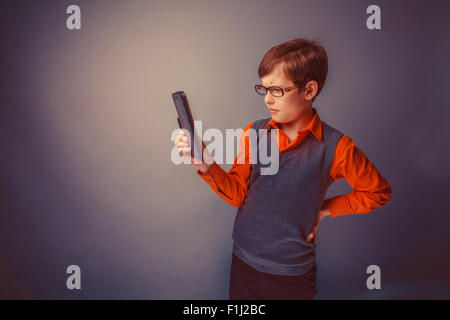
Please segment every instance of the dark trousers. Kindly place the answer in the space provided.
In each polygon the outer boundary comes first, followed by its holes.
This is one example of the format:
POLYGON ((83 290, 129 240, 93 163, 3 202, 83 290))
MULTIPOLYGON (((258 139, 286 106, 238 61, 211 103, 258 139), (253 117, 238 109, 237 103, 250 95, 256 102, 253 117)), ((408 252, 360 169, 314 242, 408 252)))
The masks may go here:
POLYGON ((229 300, 295 300, 299 299, 312 300, 317 292, 316 287, 316 264, 305 274, 298 276, 292 276, 278 275, 262 272, 255 269, 233 254, 232 258, 229 289, 229 300))

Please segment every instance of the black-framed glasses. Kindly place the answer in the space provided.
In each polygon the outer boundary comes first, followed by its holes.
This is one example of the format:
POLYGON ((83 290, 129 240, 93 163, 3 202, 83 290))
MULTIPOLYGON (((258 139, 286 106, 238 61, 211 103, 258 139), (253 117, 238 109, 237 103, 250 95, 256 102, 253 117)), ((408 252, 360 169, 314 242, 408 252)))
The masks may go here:
POLYGON ((254 85, 256 93, 260 94, 261 95, 266 95, 268 91, 274 97, 280 97, 284 95, 287 91, 288 92, 293 90, 298 87, 294 85, 286 88, 283 88, 276 86, 265 87, 261 85, 254 85))

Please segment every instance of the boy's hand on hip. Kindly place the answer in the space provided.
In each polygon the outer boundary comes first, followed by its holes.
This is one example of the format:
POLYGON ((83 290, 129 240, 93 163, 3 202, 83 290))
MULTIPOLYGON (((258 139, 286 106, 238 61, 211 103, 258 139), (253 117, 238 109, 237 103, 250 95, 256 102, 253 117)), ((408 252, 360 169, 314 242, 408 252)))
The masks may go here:
POLYGON ((317 242, 317 237, 318 227, 320 223, 325 217, 330 215, 326 201, 325 200, 321 208, 317 215, 316 220, 311 231, 306 238, 306 241, 309 242, 313 239, 314 239, 314 244, 318 243, 317 242))

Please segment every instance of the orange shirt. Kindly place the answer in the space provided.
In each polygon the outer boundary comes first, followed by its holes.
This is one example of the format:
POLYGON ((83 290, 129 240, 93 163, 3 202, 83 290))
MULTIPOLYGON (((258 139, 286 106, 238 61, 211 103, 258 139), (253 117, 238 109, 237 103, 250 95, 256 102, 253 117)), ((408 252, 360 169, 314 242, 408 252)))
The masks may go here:
MULTIPOLYGON (((345 178, 354 190, 350 193, 339 195, 325 200, 332 217, 348 214, 359 213, 367 213, 378 207, 386 204, 390 199, 392 191, 388 182, 368 159, 362 151, 358 149, 352 139, 344 135, 338 142, 330 171, 330 175, 333 180, 345 178)), ((239 207, 243 204, 248 189, 252 167, 250 159, 248 130, 253 126, 253 122, 245 127, 241 135, 238 154, 231 169, 227 172, 214 162, 205 174, 198 170, 197 174, 204 179, 219 196, 233 206, 239 207), (238 161, 241 157, 245 157, 245 161, 238 161)), ((298 136, 291 142, 275 121, 271 119, 265 128, 270 124, 278 130, 278 141, 280 153, 296 146, 311 132, 318 141, 322 140, 322 126, 317 110, 313 107, 313 118, 305 129, 298 131, 298 136)))

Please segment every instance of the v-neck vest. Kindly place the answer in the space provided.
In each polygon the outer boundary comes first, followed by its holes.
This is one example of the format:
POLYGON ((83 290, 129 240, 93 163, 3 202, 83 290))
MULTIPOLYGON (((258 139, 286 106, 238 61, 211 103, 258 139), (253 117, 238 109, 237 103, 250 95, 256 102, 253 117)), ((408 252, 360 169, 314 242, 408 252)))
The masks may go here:
MULTIPOLYGON (((258 159, 252 168, 248 190, 244 202, 239 208, 235 219, 232 236, 234 241, 233 253, 255 269, 264 272, 283 275, 298 275, 306 273, 315 265, 315 246, 313 241, 307 242, 306 237, 312 228, 329 186, 333 183, 333 179, 329 175, 335 151, 342 133, 321 121, 322 129, 322 140, 318 141, 311 132, 295 147, 279 153, 279 171, 273 175, 262 175, 260 170, 263 166, 258 159)), ((255 121, 251 128, 258 132, 266 126, 270 118, 255 121)), ((267 145, 269 155, 271 151, 270 137, 272 133, 269 126, 267 130, 267 145)))

